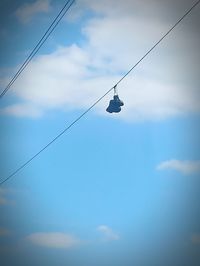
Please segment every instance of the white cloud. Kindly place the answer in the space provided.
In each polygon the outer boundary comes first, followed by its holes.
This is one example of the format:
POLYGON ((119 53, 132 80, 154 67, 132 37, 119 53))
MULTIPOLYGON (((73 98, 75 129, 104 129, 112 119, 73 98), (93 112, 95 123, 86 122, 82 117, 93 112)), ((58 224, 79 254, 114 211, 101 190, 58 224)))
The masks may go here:
MULTIPOLYGON (((7 107, 1 111, 2 114, 35 117, 43 115, 51 109, 59 109, 64 111, 87 108, 117 82, 128 69, 161 37, 177 18, 174 13, 171 24, 161 16, 166 13, 164 2, 153 1, 149 2, 133 1, 106 1, 106 10, 104 1, 83 0, 79 2, 96 12, 104 15, 89 19, 82 29, 87 41, 80 46, 73 44, 67 47, 58 47, 56 51, 48 55, 38 56, 20 77, 11 90, 17 94, 21 103, 7 107), (151 11, 151 16, 146 16, 146 12, 150 5, 151 11)), ((151 120, 158 120, 200 111, 198 86, 197 77, 191 77, 188 66, 198 65, 199 59, 194 43, 198 42, 195 33, 185 27, 185 32, 177 30, 161 45, 119 85, 119 95, 125 103, 122 112, 117 115, 118 118, 130 121, 151 120), (190 50, 190 58, 187 57, 190 50)), ((110 95, 95 107, 97 113, 112 117, 105 112, 110 95)), ((81 6, 77 5, 74 11, 81 6)), ((180 7, 185 9, 185 4, 180 7)))
POLYGON ((27 3, 18 8, 15 13, 17 17, 21 22, 26 23, 30 21, 33 17, 39 13, 45 13, 49 12, 50 8, 50 0, 38 0, 32 3, 27 3))
POLYGON ((77 238, 71 235, 69 235, 64 233, 56 232, 50 233, 46 233, 40 232, 42 233, 35 233, 28 236, 27 235, 27 240, 31 242, 33 244, 39 246, 50 248, 66 249, 74 247, 81 244, 81 241, 77 238))
POLYGON ((101 225, 97 227, 97 230, 103 234, 103 239, 107 241, 114 241, 119 240, 120 237, 118 237, 120 236, 109 227, 105 225, 101 225))
POLYGON ((157 170, 175 170, 183 174, 188 175, 196 173, 200 173, 200 161, 184 161, 178 160, 172 159, 174 160, 170 160, 162 162, 162 163, 157 166, 157 170))
POLYGON ((18 117, 29 117, 36 118, 41 116, 42 115, 41 110, 37 109, 38 108, 34 105, 29 104, 25 103, 27 104, 14 104, 6 107, 2 110, 0 110, 0 114, 10 115, 18 117))
POLYGON ((89 7, 94 11, 103 15, 116 16, 120 17, 122 14, 126 13, 128 17, 129 16, 133 16, 131 15, 137 16, 141 14, 141 12, 146 16, 156 16, 153 14, 157 14, 158 17, 163 17, 163 15, 167 18, 169 18, 169 14, 165 12, 171 10, 173 4, 174 11, 175 10, 176 12, 177 6, 180 11, 182 7, 184 9, 183 10, 189 6, 188 4, 189 4, 187 0, 167 0, 169 1, 162 0, 156 1, 158 0, 142 0, 144 1, 136 0, 103 0, 99 1, 87 0, 79 0, 77 4, 81 6, 81 10, 89 7))

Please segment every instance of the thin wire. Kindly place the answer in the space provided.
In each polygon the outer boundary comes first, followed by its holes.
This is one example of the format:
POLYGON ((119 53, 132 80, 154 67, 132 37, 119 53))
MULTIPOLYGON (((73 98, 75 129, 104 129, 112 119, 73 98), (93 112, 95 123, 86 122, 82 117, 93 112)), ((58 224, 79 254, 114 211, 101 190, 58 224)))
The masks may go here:
POLYGON ((108 94, 109 94, 109 92, 113 90, 113 87, 110 89, 102 96, 92 105, 76 119, 60 133, 52 140, 38 152, 22 165, 10 175, 7 178, 0 182, 0 186, 2 185, 11 178, 15 175, 21 170, 34 159, 41 153, 45 150, 67 131, 77 122, 84 116, 96 105, 108 94))
POLYGON ((108 94, 134 69, 155 47, 175 28, 192 10, 193 9, 200 3, 200 0, 199 0, 186 12, 162 38, 146 53, 130 70, 111 88, 102 96, 93 104, 84 112, 68 126, 51 141, 38 152, 28 160, 16 170, 5 179, 4 180, 0 182, 0 186, 2 185, 14 176, 20 171, 33 160, 45 150, 59 138, 65 133, 73 126, 83 117, 95 106, 108 94))
POLYGON ((46 41, 57 26, 61 20, 73 4, 75 1, 76 0, 72 0, 72 2, 70 3, 71 0, 68 0, 59 13, 53 21, 42 37, 32 51, 24 62, 14 76, 6 87, 2 92, 0 95, 0 98, 2 98, 7 92, 20 75, 28 65, 36 54, 37 54, 40 49, 46 41), (68 7, 69 2, 70 4, 68 7))
POLYGON ((200 0, 198 1, 183 15, 174 25, 174 26, 169 29, 165 35, 163 35, 163 37, 149 50, 148 51, 132 68, 117 82, 115 86, 119 84, 127 75, 129 75, 132 70, 142 61, 143 61, 143 60, 148 54, 152 52, 152 49, 153 51, 155 47, 159 45, 162 41, 176 26, 191 12, 200 2, 200 0))

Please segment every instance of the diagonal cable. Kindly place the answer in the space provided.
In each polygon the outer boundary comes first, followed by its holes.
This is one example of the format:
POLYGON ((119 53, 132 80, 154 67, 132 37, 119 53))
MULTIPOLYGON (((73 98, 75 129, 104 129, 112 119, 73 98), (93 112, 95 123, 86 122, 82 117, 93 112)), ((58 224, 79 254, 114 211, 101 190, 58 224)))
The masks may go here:
POLYGON ((72 2, 70 3, 71 0, 68 0, 64 6, 56 17, 51 24, 42 37, 32 51, 24 62, 16 73, 8 84, 5 88, 1 93, 0 95, 0 99, 3 98, 3 97, 11 87, 13 84, 25 69, 31 61, 33 58, 35 56, 46 41, 57 26, 61 20, 73 4, 75 1, 76 0, 72 0, 72 2))
POLYGON ((152 52, 156 47, 157 46, 161 43, 166 36, 169 35, 170 32, 173 31, 174 28, 189 14, 200 2, 200 0, 199 0, 177 21, 157 42, 153 45, 151 49, 149 49, 145 55, 129 70, 116 84, 115 86, 117 86, 126 76, 130 74, 135 67, 139 64, 140 64, 141 60, 142 62, 146 56, 152 52))
POLYGON ((192 10, 200 3, 200 0, 199 0, 171 27, 160 39, 158 42, 156 42, 154 46, 150 49, 148 51, 129 71, 111 88, 102 96, 95 102, 85 111, 76 119, 62 131, 53 139, 45 146, 33 156, 18 168, 6 178, 4 180, 0 181, 0 186, 2 185, 14 176, 30 163, 52 144, 65 133, 68 131, 94 107, 108 94, 126 77, 130 74, 133 69, 142 61, 143 61, 146 56, 166 37, 192 10))

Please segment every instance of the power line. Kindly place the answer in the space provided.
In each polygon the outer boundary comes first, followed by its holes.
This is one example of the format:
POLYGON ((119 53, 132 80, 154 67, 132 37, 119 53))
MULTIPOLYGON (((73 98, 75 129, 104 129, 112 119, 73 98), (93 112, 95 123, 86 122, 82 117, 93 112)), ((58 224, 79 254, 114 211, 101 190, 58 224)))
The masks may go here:
POLYGON ((199 0, 171 27, 167 32, 167 33, 163 35, 160 39, 140 60, 116 83, 116 85, 111 88, 102 96, 94 103, 84 112, 68 126, 52 140, 38 152, 23 164, 12 173, 6 178, 0 182, 0 186, 2 185, 14 176, 26 166, 33 160, 38 156, 52 144, 65 133, 73 126, 83 117, 95 106, 108 94, 126 77, 130 74, 133 69, 142 61, 143 61, 146 56, 166 37, 188 14, 200 3, 200 0, 199 0))
POLYGON ((0 182, 0 186, 11 178, 21 170, 34 159, 41 153, 45 150, 59 138, 65 133, 77 122, 84 116, 96 105, 108 94, 110 94, 108 93, 114 89, 112 88, 111 88, 92 105, 76 119, 60 133, 52 140, 38 152, 32 157, 22 165, 10 175, 7 178, 0 182))
POLYGON ((76 0, 72 0, 72 2, 70 3, 71 0, 68 0, 59 13, 48 28, 42 37, 32 51, 24 62, 16 73, 8 84, 5 88, 0 95, 0 98, 2 98, 7 92, 20 75, 25 69, 33 58, 35 56, 46 41, 62 19, 73 4, 75 1, 76 0))
POLYGON ((153 49, 154 50, 155 47, 159 45, 166 36, 169 35, 170 32, 173 31, 174 28, 189 14, 200 2, 200 0, 196 2, 182 17, 167 31, 166 34, 163 35, 162 38, 158 39, 160 40, 154 44, 151 49, 147 51, 147 52, 133 67, 118 81, 115 86, 116 86, 128 75, 129 75, 132 70, 150 53, 151 53, 153 49))

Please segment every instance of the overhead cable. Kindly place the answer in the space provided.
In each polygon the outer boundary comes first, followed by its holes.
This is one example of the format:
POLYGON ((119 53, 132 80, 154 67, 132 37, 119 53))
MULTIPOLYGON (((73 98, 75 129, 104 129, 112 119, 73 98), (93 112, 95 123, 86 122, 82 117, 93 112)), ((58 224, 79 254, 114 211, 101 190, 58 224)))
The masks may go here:
POLYGON ((188 14, 200 3, 200 0, 199 0, 171 27, 167 32, 167 33, 162 36, 158 42, 149 50, 122 78, 111 88, 102 96, 95 102, 85 111, 76 119, 62 131, 52 140, 45 146, 33 156, 18 168, 13 172, 6 178, 4 180, 0 181, 0 186, 2 185, 14 176, 32 161, 38 156, 52 144, 65 133, 70 130, 72 126, 73 126, 82 118, 94 107, 108 94, 113 90, 114 90, 117 85, 126 77, 130 74, 133 69, 142 61, 143 61, 146 56, 166 37, 188 14))
POLYGON ((4 96, 14 83, 21 74, 25 69, 31 61, 33 58, 35 56, 46 41, 57 26, 62 19, 73 4, 76 1, 74 0, 68 0, 59 13, 48 28, 42 37, 34 48, 31 52, 27 58, 21 66, 8 84, 5 88, 1 93, 0 95, 0 99, 4 96))

